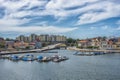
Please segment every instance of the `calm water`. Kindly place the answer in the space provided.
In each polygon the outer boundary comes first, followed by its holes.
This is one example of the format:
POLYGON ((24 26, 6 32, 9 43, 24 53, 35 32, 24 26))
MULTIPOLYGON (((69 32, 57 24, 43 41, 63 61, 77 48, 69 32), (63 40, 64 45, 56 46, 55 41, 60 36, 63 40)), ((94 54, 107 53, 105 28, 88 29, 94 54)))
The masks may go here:
MULTIPOLYGON (((96 56, 76 56, 72 54, 76 53, 74 51, 62 50, 56 50, 60 52, 57 54, 64 55, 70 58, 69 60, 63 62, 57 63, 52 62, 44 63, 40 63, 35 61, 31 62, 25 62, 21 61, 17 62, 13 62, 8 60, 0 60, 0 80, 120 80, 120 54, 111 54, 96 56)), ((46 56, 54 55, 56 53, 41 53, 43 54, 35 53, 31 53, 35 55, 35 56, 39 55, 46 56)))

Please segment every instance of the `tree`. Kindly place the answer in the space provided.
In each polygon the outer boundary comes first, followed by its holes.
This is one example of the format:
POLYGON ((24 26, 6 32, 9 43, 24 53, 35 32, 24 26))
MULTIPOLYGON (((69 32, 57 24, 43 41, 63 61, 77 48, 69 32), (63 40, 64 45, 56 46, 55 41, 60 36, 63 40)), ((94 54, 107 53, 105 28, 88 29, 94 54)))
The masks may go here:
POLYGON ((68 38, 67 41, 67 45, 70 46, 75 46, 76 42, 76 40, 72 38, 68 38))
POLYGON ((6 38, 6 41, 11 41, 15 39, 6 38))
POLYGON ((26 49, 30 49, 30 46, 27 46, 26 49))
POLYGON ((5 42, 0 42, 0 48, 5 48, 5 42))
POLYGON ((67 39, 67 43, 75 43, 77 41, 75 39, 69 38, 67 39))

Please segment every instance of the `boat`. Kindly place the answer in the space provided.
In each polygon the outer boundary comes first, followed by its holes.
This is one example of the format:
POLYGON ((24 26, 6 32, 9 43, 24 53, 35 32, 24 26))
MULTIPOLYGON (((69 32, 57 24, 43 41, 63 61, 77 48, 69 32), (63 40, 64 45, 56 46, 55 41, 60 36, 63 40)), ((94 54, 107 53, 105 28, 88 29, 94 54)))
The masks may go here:
POLYGON ((15 55, 12 55, 10 58, 10 60, 14 61, 18 61, 19 59, 19 57, 15 55))
POLYGON ((52 61, 55 62, 59 62, 64 61, 69 59, 65 56, 61 56, 55 55, 52 57, 52 61))
POLYGON ((77 55, 79 52, 80 51, 76 51, 73 55, 77 55))
POLYGON ((37 56, 36 60, 40 62, 42 62, 43 56, 37 56))
POLYGON ((63 62, 65 60, 67 60, 70 59, 65 56, 63 56, 62 58, 63 62))
POLYGON ((101 55, 106 53, 103 52, 95 52, 92 54, 97 55, 101 55))
POLYGON ((35 60, 33 55, 28 54, 24 56, 23 56, 22 60, 25 61, 34 61, 35 60))
POLYGON ((19 57, 21 60, 24 56, 25 55, 20 55, 19 57))
POLYGON ((53 62, 60 62, 62 60, 60 59, 55 58, 54 60, 53 58, 53 62))
POLYGON ((49 62, 51 59, 48 57, 43 57, 42 62, 49 62))

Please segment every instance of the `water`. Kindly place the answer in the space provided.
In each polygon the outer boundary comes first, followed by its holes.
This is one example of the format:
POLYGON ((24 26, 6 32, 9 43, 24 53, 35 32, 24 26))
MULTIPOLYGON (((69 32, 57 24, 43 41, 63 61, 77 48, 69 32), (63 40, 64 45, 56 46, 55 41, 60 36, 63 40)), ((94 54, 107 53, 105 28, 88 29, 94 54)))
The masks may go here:
MULTIPOLYGON (((52 62, 44 63, 40 63, 35 61, 31 62, 26 62, 22 61, 14 62, 7 60, 0 60, 0 80, 120 80, 120 54, 110 54, 95 56, 78 56, 72 55, 76 52, 75 51, 61 50, 56 50, 60 52, 58 54, 62 55, 62 56, 64 55, 70 58, 69 59, 69 60, 63 62, 57 63, 52 62)), ((46 56, 50 56, 55 54, 57 53, 43 53, 41 54, 37 53, 31 53, 35 55, 35 56, 39 55, 46 56)))

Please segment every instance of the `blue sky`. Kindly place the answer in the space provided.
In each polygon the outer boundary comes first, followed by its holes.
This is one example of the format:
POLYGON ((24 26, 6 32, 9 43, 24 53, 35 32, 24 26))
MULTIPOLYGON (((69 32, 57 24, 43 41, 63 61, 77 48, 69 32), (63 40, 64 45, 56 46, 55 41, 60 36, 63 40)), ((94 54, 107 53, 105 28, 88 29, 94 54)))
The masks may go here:
POLYGON ((30 35, 31 33, 42 34, 48 34, 63 35, 74 38, 86 38, 100 36, 120 36, 120 1, 118 0, 0 0, 0 36, 3 37, 15 38, 17 36, 22 35, 30 35))

